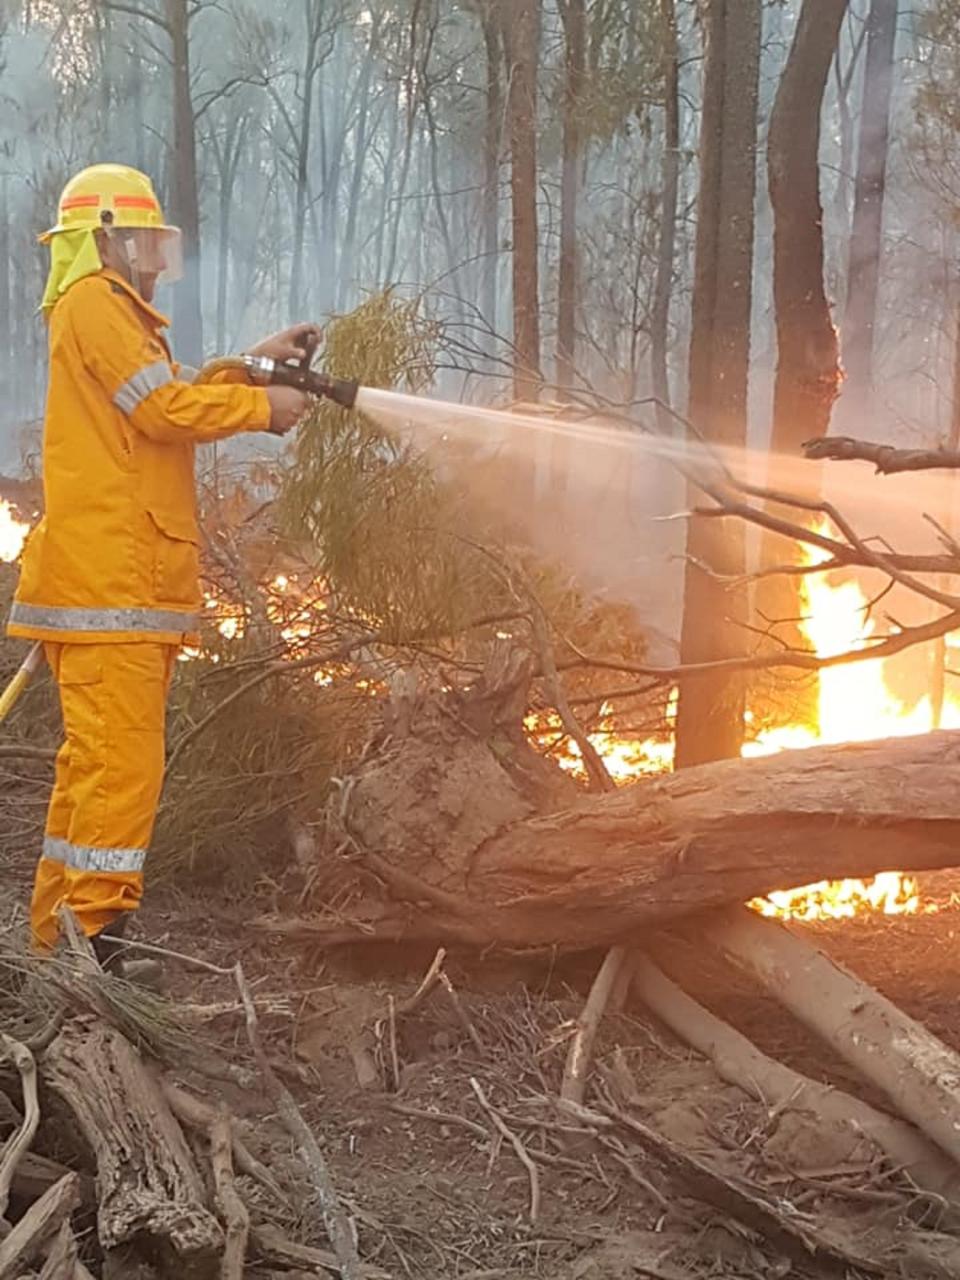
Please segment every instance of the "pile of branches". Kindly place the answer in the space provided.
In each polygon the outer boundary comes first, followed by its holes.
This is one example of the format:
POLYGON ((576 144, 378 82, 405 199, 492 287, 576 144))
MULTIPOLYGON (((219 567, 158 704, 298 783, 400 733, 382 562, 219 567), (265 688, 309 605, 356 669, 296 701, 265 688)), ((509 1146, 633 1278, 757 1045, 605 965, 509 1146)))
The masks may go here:
POLYGON ((270 1061, 261 1037, 257 1003, 240 966, 223 970, 197 959, 188 962, 231 979, 247 1030, 248 1052, 229 1062, 188 1025, 188 1012, 102 971, 68 909, 62 915, 69 952, 47 961, 27 962, 7 940, 0 955, 5 976, 0 1052, 0 1127, 5 1135, 0 1162, 0 1275, 5 1279, 38 1274, 46 1280, 82 1280, 94 1273, 107 1278, 184 1276, 236 1280, 247 1274, 247 1253, 260 1258, 264 1270, 310 1268, 354 1278, 377 1274, 360 1266, 354 1229, 336 1194, 320 1145, 270 1061), (264 1096, 287 1131, 300 1163, 294 1176, 307 1184, 333 1251, 318 1250, 292 1242, 276 1225, 301 1198, 291 1189, 289 1169, 281 1181, 250 1151, 249 1127, 172 1079, 174 1069, 181 1080, 187 1074, 264 1096), (41 1146, 54 1147, 57 1159, 41 1153, 41 1146))
MULTIPOLYGON (((734 1275, 954 1276, 960 1263, 960 1173, 948 1155, 898 1118, 777 1063, 678 988, 650 952, 623 951, 607 962, 586 1004, 527 996, 477 998, 456 986, 442 949, 416 986, 371 990, 358 1023, 344 1036, 363 1093, 350 1099, 351 1115, 404 1134, 406 1173, 428 1207, 431 1187, 416 1176, 421 1141, 435 1173, 438 1156, 464 1179, 464 1200, 442 1210, 471 1237, 458 1248, 438 1231, 415 1251, 403 1247, 378 1214, 376 1187, 354 1174, 344 1195, 332 1135, 360 1125, 330 1111, 332 1090, 326 1090, 322 1138, 283 1079, 293 1068, 268 1048, 259 1021, 269 998, 237 967, 167 953, 166 961, 209 971, 232 997, 218 1011, 240 1015, 247 1042, 227 1058, 195 1024, 210 1008, 166 1002, 101 971, 67 914, 68 951, 45 965, 26 963, 5 940, 0 955, 0 1280, 127 1280, 289 1278, 309 1274, 375 1280, 456 1273, 468 1257, 480 1273, 543 1274, 575 1280, 639 1272, 663 1280, 716 1273, 719 1232, 734 1275), (496 1164, 502 1185, 518 1187, 487 1205, 465 1192, 496 1164), (623 1008, 630 986, 655 1022, 601 1014, 623 1008), (687 1128, 678 1122, 684 1078, 697 1087, 697 1106, 686 1100, 687 1128), (426 1032, 433 1046, 427 1072, 419 1043, 426 1032), (685 1044, 707 1059, 693 1067, 685 1044), (581 1202, 597 1210, 570 1215, 581 1202)), ((689 935, 650 943, 667 961, 689 935)), ((726 925, 728 955, 740 922, 726 925)))

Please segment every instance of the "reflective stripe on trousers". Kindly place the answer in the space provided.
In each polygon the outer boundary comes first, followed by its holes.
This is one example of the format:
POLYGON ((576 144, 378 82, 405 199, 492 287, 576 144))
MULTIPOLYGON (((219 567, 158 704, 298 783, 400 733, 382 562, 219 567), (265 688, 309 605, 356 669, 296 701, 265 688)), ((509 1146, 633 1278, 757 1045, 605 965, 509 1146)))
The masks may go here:
POLYGON ((38 864, 31 907, 31 924, 35 945, 44 950, 54 945, 59 931, 58 910, 69 904, 88 936, 96 933, 123 912, 136 909, 142 897, 143 865, 152 834, 163 779, 165 701, 177 651, 174 646, 151 643, 90 644, 46 644, 45 652, 59 689, 65 736, 57 757, 55 783, 49 807, 43 853, 38 864))

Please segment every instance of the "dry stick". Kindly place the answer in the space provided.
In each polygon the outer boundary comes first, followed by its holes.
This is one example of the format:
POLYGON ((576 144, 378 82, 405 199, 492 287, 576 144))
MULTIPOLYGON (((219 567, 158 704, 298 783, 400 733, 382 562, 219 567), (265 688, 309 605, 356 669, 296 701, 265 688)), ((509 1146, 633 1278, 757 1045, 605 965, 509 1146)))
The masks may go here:
POLYGON ((812 1114, 822 1126, 836 1127, 845 1126, 875 1142, 898 1166, 902 1166, 918 1186, 953 1201, 960 1201, 960 1172, 951 1160, 910 1125, 875 1109, 863 1100, 810 1079, 766 1055, 746 1037, 693 1000, 644 955, 636 955, 633 978, 635 990, 651 1012, 675 1034, 712 1062, 720 1077, 779 1112, 787 1109, 812 1114))
POLYGON ((64 1222, 61 1227, 37 1280, 93 1280, 91 1274, 80 1259, 75 1238, 69 1222, 64 1222))
POLYGON ((232 1127, 230 1115, 222 1106, 218 1111, 209 1131, 211 1159, 217 1207, 225 1229, 226 1242, 220 1268, 220 1280, 243 1280, 250 1224, 249 1211, 236 1190, 232 1158, 232 1127))
POLYGON ((484 1051, 483 1043, 475 1027, 466 1010, 458 993, 446 973, 440 972, 439 980, 450 1000, 460 1024, 470 1038, 477 1052, 482 1055, 484 1051))
POLYGON ((57 1233, 62 1223, 67 1220, 80 1201, 80 1177, 72 1171, 52 1187, 37 1201, 17 1223, 0 1245, 0 1280, 11 1280, 22 1273, 24 1264, 41 1252, 53 1234, 57 1233))
POLYGON ((418 1108, 410 1105, 392 1101, 389 1108, 398 1114, 439 1124, 460 1127, 485 1140, 489 1140, 489 1131, 483 1126, 455 1113, 418 1108))
POLYGON ((57 752, 53 749, 49 749, 33 747, 26 744, 2 744, 0 748, 0 759, 13 758, 29 759, 47 762, 53 762, 56 758, 57 752))
POLYGON ((57 914, 70 951, 83 971, 88 973, 103 974, 90 940, 84 932, 73 910, 67 905, 62 905, 58 910, 57 914))
POLYGON ((396 1006, 394 998, 391 993, 388 997, 388 1021, 390 1058, 394 1089, 398 1091, 400 1087, 400 1071, 397 1038, 396 1006))
POLYGON ((582 1123, 591 1125, 602 1133, 617 1125, 626 1128, 645 1151, 656 1157, 666 1173, 683 1186, 696 1198, 715 1207, 768 1239, 792 1258, 808 1263, 812 1256, 818 1256, 822 1261, 886 1277, 890 1274, 888 1268, 869 1256, 860 1254, 837 1232, 819 1225, 799 1214, 793 1207, 770 1201, 749 1183, 729 1176, 702 1155, 681 1146, 620 1108, 605 1102, 597 1112, 569 1103, 560 1103, 562 1109, 582 1123))
MULTIPOLYGON (((264 1260, 285 1267, 297 1268, 297 1274, 303 1274, 303 1269, 310 1268, 308 1274, 318 1275, 319 1269, 336 1274, 341 1268, 336 1256, 329 1252, 293 1242, 284 1237, 278 1228, 271 1224, 262 1223, 253 1228, 252 1236, 254 1247, 264 1260)), ((360 1272, 361 1280, 392 1280, 387 1272, 368 1264, 361 1264, 360 1272)))
POLYGON ((118 951, 126 951, 131 950, 175 960, 188 966, 193 967, 222 976, 233 976, 233 967, 222 967, 197 957, 153 944, 123 938, 117 940, 118 951))
POLYGON ((24 1113, 19 1129, 8 1141, 0 1158, 0 1220, 5 1216, 9 1200, 11 1186, 19 1162, 33 1142, 40 1121, 36 1064, 33 1054, 25 1045, 4 1033, 0 1033, 0 1046, 3 1050, 3 1056, 11 1058, 20 1075, 24 1102, 24 1113))
POLYGON ((292 1095, 276 1074, 269 1062, 260 1039, 258 1020, 255 1005, 240 962, 234 968, 235 979, 245 1008, 248 1038, 270 1096, 283 1122, 292 1136, 309 1175, 320 1204, 325 1228, 339 1263, 342 1280, 361 1280, 361 1266, 351 1222, 340 1203, 326 1161, 314 1135, 304 1120, 292 1095))
MULTIPOLYGON (((191 1093, 163 1078, 161 1084, 166 1101, 179 1121, 191 1128, 202 1133, 209 1133, 217 1115, 216 1109, 191 1093)), ((287 1196, 271 1173, 250 1151, 238 1133, 236 1124, 231 1124, 233 1158, 239 1170, 255 1179, 281 1201, 286 1202, 287 1196)))
POLYGON ((518 1158, 527 1170, 530 1187, 530 1198, 529 1215, 531 1223, 535 1223, 538 1219, 541 1201, 539 1175, 537 1168, 519 1137, 509 1128, 499 1113, 490 1103, 476 1078, 471 1077, 469 1082, 474 1093, 499 1133, 510 1142, 518 1158))
POLYGON ((578 1021, 577 1028, 567 1056, 561 1090, 561 1100, 583 1104, 593 1049, 600 1023, 609 998, 623 966, 627 952, 624 946, 614 946, 607 954, 595 979, 588 997, 578 1021))
POLYGON ((565 729, 578 745, 593 789, 603 792, 615 790, 615 785, 602 759, 571 708, 558 673, 555 656, 549 634, 547 615, 530 585, 526 583, 532 603, 531 618, 544 676, 550 690, 551 696, 565 729))
POLYGON ((417 989, 411 997, 396 1006, 396 1013, 398 1017, 407 1016, 412 1013, 433 989, 441 979, 441 975, 446 956, 445 948, 439 947, 429 967, 417 989))

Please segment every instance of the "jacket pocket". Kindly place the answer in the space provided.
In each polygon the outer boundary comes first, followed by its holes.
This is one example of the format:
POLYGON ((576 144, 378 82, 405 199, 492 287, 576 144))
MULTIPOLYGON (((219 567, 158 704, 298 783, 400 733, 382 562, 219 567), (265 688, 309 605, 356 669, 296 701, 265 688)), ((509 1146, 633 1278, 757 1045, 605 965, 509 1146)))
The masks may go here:
POLYGON ((153 571, 152 588, 155 603, 163 605, 171 605, 183 608, 197 608, 199 603, 199 535, 193 517, 148 508, 147 513, 153 527, 153 571))

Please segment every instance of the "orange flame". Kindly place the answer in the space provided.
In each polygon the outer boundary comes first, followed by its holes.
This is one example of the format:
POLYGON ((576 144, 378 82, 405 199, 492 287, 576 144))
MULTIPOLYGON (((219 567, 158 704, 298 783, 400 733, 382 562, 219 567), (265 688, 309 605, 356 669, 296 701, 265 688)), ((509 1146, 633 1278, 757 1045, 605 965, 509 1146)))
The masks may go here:
MULTIPOLYGON (((933 728, 932 704, 928 695, 909 705, 897 697, 888 686, 888 664, 881 659, 823 669, 819 675, 817 726, 795 724, 761 731, 741 749, 744 757, 757 757, 819 744, 869 740, 925 733, 933 728)), ((868 880, 825 881, 795 889, 776 891, 749 904, 763 915, 800 921, 849 918, 862 913, 905 914, 937 910, 933 905, 923 905, 916 879, 891 870, 868 880)), ((804 579, 800 591, 803 620, 801 628, 811 648, 822 658, 868 646, 878 629, 865 594, 858 581, 814 574, 804 579)), ((590 737, 618 785, 673 768, 673 745, 665 740, 620 738, 611 728, 606 707, 600 730, 590 737)), ((544 746, 555 745, 564 735, 558 718, 538 716, 528 719, 528 731, 544 746)), ((578 746, 570 743, 558 757, 561 767, 581 776, 584 770, 578 746)), ((946 726, 960 726, 960 701, 948 698, 941 722, 946 726)), ((807 564, 817 564, 828 557, 817 548, 806 548, 807 564)))
POLYGON ((29 530, 29 525, 16 519, 8 502, 0 499, 0 562, 15 562, 19 556, 29 530))

